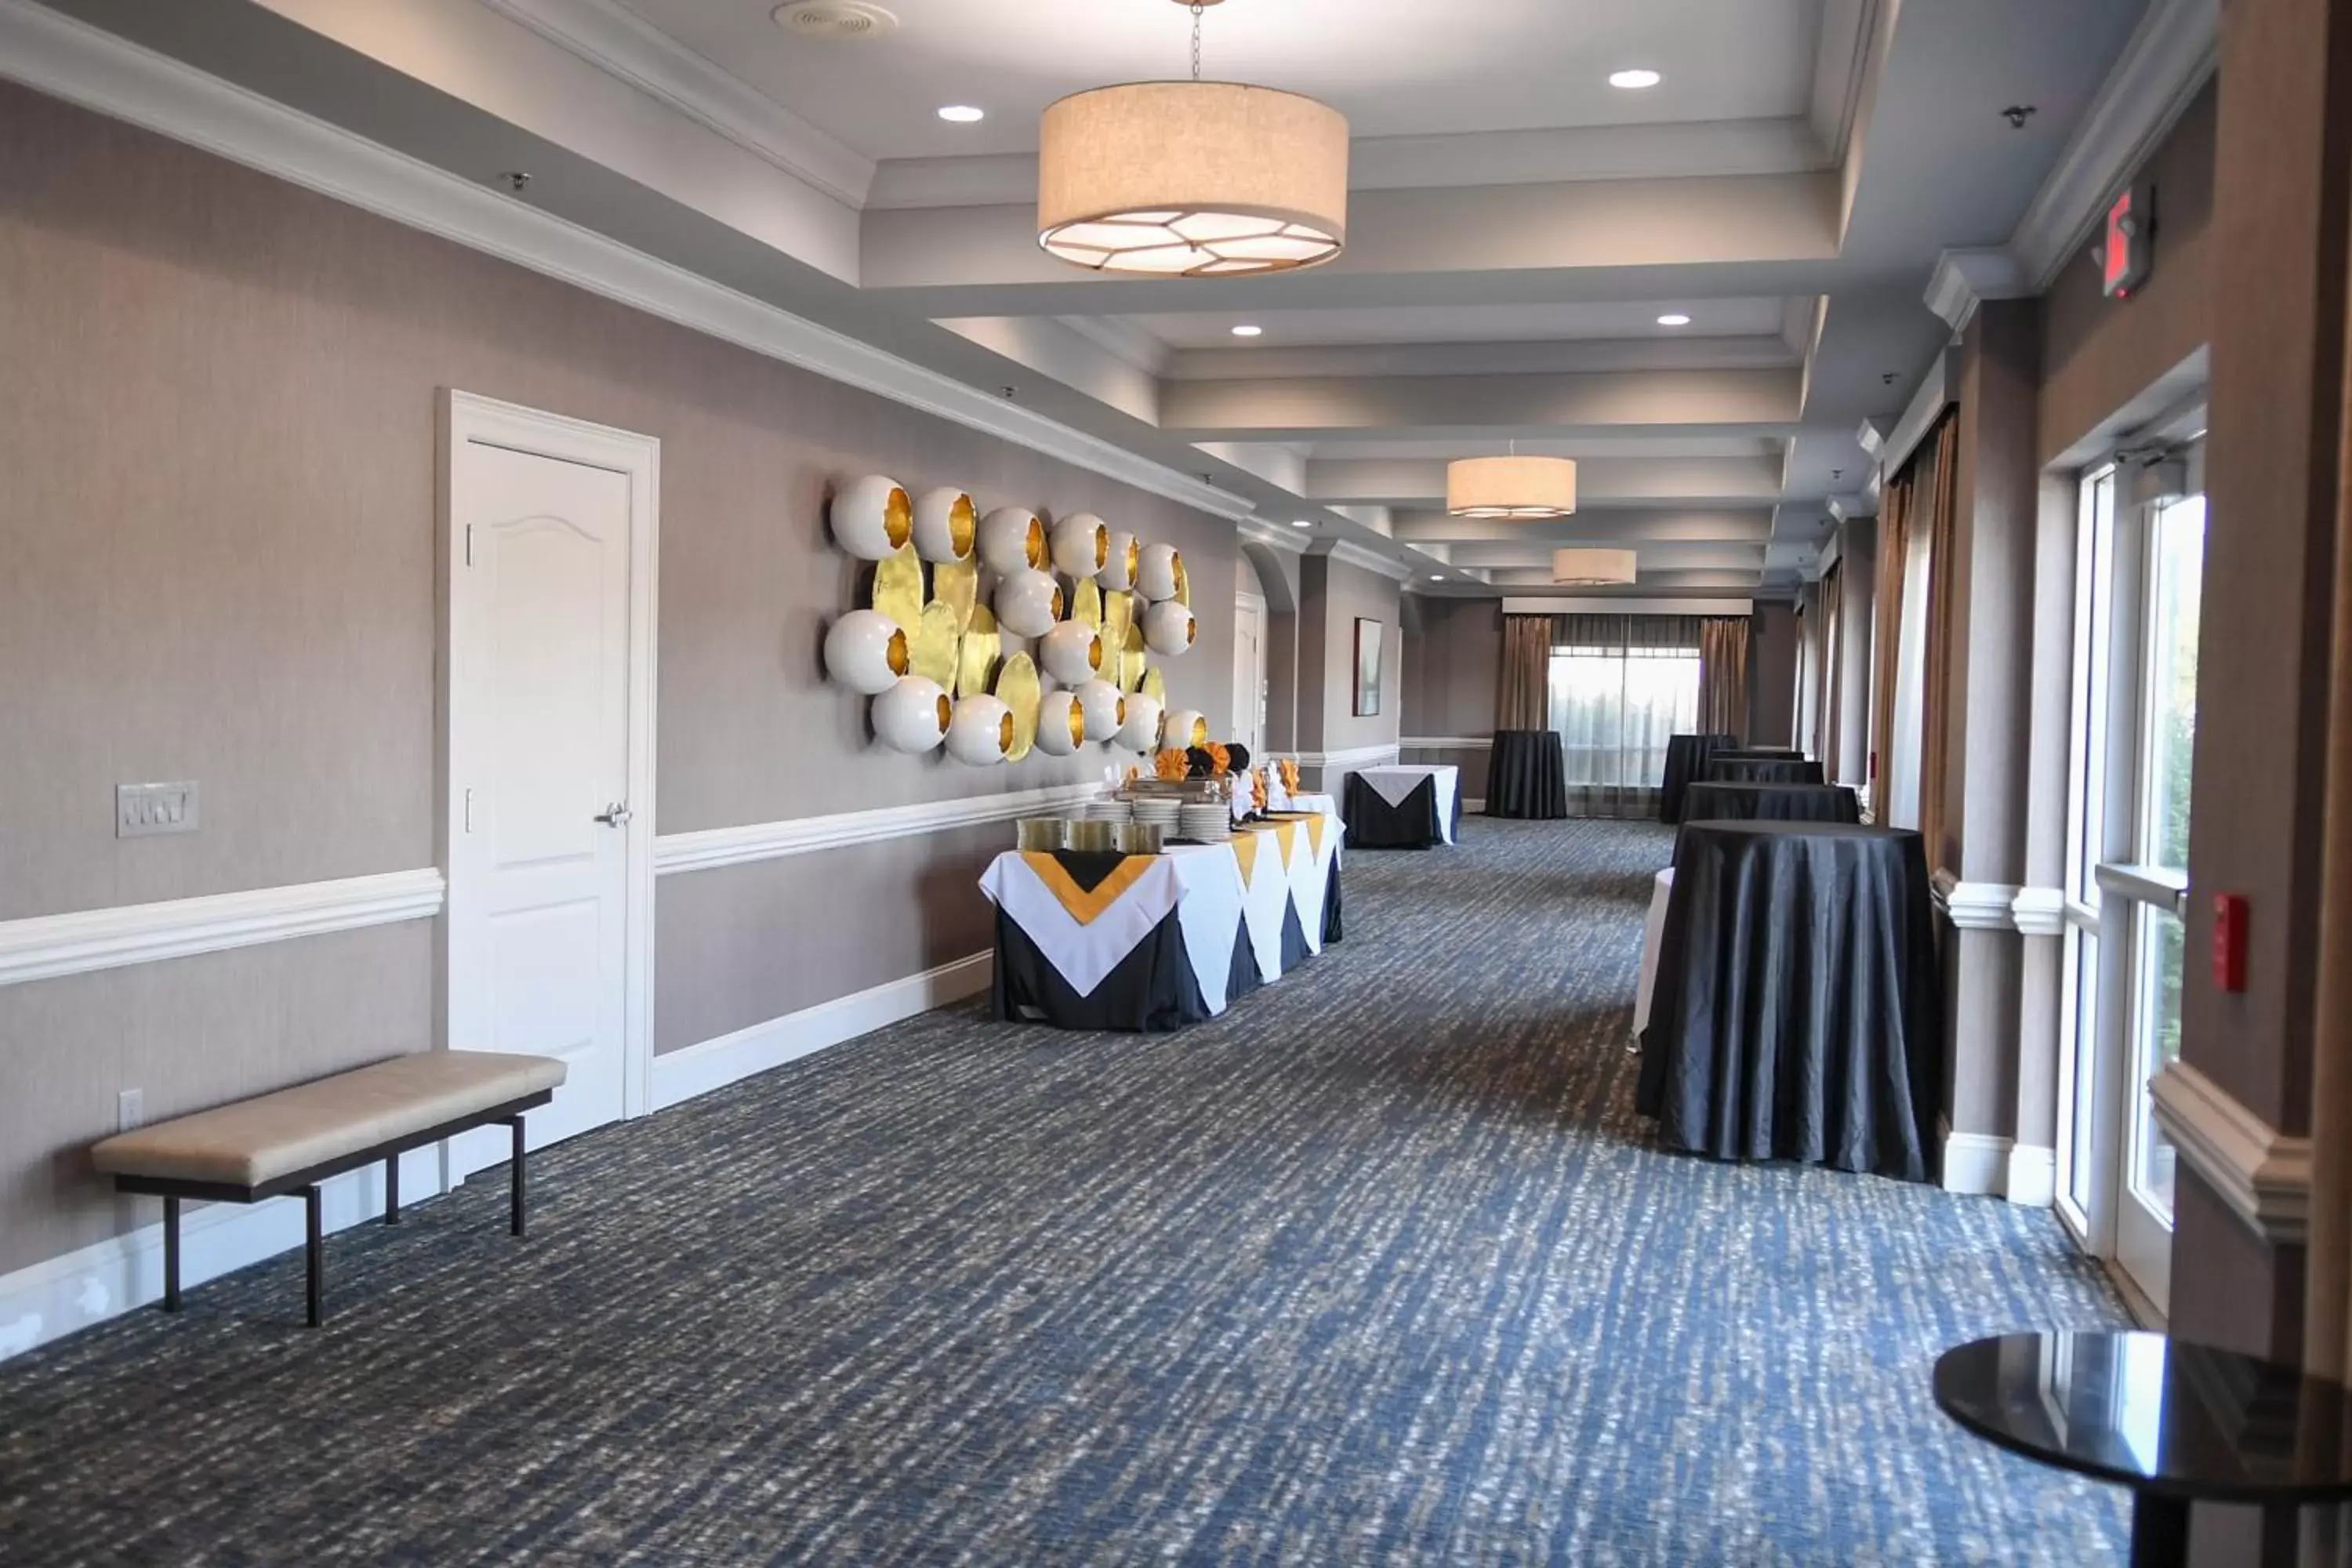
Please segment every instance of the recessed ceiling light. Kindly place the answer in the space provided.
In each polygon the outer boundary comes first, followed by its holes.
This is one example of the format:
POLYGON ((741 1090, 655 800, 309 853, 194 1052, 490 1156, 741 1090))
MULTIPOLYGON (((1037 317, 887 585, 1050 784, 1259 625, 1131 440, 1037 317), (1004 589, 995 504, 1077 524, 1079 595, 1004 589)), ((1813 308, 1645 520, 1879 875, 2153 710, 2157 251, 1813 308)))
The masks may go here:
POLYGON ((1313 521, 1306 519, 1294 519, 1292 523, 1293 528, 1310 529, 1316 526, 1313 521))
POLYGON ((1261 335, 1263 328, 1255 324, 1237 324, 1229 329, 1233 336, 1246 338, 1252 338, 1261 335))
POLYGON ((1657 324, 1667 327, 1678 327, 1689 325, 1692 319, 1689 315, 1679 312, 1664 314, 1657 318, 1657 324))
POLYGON ((956 104, 940 107, 937 111, 938 117, 943 121, 959 124, 978 122, 984 119, 985 111, 977 106, 956 104))
POLYGON ((1622 89, 1642 89, 1658 85, 1663 79, 1660 72, 1648 68, 1627 68, 1612 73, 1608 79, 1610 85, 1622 89))
POLYGON ((1443 574, 1432 574, 1429 580, 1439 582, 1445 581, 1443 574))

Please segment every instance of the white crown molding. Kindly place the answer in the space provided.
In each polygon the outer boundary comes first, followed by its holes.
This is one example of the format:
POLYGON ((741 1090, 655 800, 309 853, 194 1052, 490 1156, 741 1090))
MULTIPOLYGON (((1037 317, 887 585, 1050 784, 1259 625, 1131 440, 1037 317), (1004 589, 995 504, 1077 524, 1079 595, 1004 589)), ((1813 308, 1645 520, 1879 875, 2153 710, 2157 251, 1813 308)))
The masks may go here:
POLYGON ((656 876, 742 864, 1055 812, 1097 795, 1103 786, 1091 782, 661 836, 655 841, 654 860, 656 876))
POLYGON ((2032 936, 2062 936, 2065 929, 2066 896, 2062 889, 2027 886, 2017 889, 2011 905, 2011 922, 2021 934, 2032 936))
POLYGON ((1304 752, 1297 753, 1295 759, 1301 767, 1328 770, 1354 768, 1394 760, 1399 753, 1400 744, 1393 742, 1326 752, 1304 752))
POLYGON ((2041 293, 2100 221, 2107 204, 2130 174, 2144 163, 2212 73, 2217 64, 2221 0, 2153 0, 2008 242, 2028 292, 2041 293))
POLYGON ((1402 750, 1454 751, 1492 750, 1493 736, 1475 736, 1402 737, 1397 744, 1402 750))
POLYGON ((1934 900, 1954 927, 1964 930, 2014 931, 2012 906, 2021 889, 2011 885, 1963 881, 1948 869, 1939 868, 1931 878, 1934 900))
POLYGON ((702 124, 708 129, 853 208, 862 208, 873 182, 876 163, 611 0, 481 0, 482 4, 702 124))
POLYGON ((1860 424, 1855 433, 1856 443, 1874 460, 1882 456, 1892 424, 1885 418, 1865 418, 1860 424))
POLYGON ((1925 295, 1927 305, 1958 334, 1965 329, 1982 300, 2019 298, 2032 292, 2014 255, 2005 247, 1948 248, 1939 255, 1925 295))
POLYGON ((1137 371, 1155 376, 1164 374, 1172 354, 1171 347, 1144 329, 1120 318, 1065 315, 1055 320, 1137 371))
POLYGON ((26 0, 0 0, 0 75, 124 121, 133 123, 416 229, 434 234, 656 316, 1214 515, 1238 520, 1252 512, 1247 501, 1184 473, 653 257, 26 0))
POLYGON ((1279 552, 1303 554, 1315 540, 1310 531, 1277 525, 1253 518, 1236 521, 1237 532, 1244 542, 1256 543, 1279 552))
POLYGON ((1416 569, 1409 564, 1388 557, 1350 541, 1342 540, 1333 543, 1327 552, 1330 558, 1402 583, 1413 580, 1416 569))
POLYGON ((441 871, 431 868, 0 921, 0 986, 435 916, 442 910, 446 888, 441 871))
POLYGON ((2306 1238, 2313 1170, 2312 1140, 2282 1134, 2197 1068, 2178 1059, 2163 1068, 2150 1084, 2154 1115, 2184 1162, 2251 1227, 2273 1245, 2302 1245, 2306 1238))

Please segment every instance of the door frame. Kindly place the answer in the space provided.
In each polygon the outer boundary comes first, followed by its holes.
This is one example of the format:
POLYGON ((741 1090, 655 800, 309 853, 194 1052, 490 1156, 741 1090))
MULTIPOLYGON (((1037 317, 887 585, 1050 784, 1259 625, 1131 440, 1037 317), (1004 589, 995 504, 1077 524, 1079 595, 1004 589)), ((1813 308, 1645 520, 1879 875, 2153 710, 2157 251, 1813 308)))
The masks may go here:
MULTIPOLYGON (((623 1048, 624 1119, 636 1118, 651 1110, 654 874, 660 443, 659 439, 446 387, 438 395, 436 510, 439 563, 436 739, 442 786, 436 848, 447 887, 436 968, 436 1045, 465 1037, 448 985, 457 923, 450 913, 468 891, 458 885, 452 842, 465 814, 451 700, 464 672, 454 668, 452 602, 467 553, 455 491, 455 456, 468 441, 617 472, 628 479, 630 518, 627 773, 631 819, 625 826, 623 1048)), ((462 1180, 467 1171, 451 1169, 447 1180, 462 1180)), ((504 1158, 502 1148, 482 1164, 504 1158)))
MULTIPOLYGON (((1236 593, 1236 636, 1240 619, 1245 616, 1253 618, 1256 628, 1255 687, 1248 699, 1255 706, 1249 726, 1256 744, 1253 758, 1265 750, 1264 723, 1269 669, 1267 641, 1269 614, 1266 598, 1262 595, 1244 590, 1236 593)), ((1237 728, 1242 716, 1237 711, 1234 716, 1237 728)))

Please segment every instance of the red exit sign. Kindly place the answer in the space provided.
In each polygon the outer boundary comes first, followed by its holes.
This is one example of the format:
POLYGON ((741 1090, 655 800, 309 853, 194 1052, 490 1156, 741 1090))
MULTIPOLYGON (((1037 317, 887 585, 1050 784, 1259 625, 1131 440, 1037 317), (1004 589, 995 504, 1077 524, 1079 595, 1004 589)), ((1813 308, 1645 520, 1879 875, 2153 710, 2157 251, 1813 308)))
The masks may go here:
POLYGON ((2152 268, 2153 203, 2152 187, 2143 183, 2128 186, 2113 200, 2106 214, 2101 257, 2104 293, 2110 299, 2126 299, 2144 284, 2152 268))

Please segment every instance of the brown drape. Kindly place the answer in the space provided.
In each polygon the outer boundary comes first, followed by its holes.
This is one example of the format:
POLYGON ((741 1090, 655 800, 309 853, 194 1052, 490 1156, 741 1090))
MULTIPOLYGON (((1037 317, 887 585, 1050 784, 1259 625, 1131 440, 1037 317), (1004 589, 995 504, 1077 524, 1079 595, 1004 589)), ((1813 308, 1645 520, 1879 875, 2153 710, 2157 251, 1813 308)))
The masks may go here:
POLYGON ((1957 588, 1962 576, 1957 500, 1958 416, 1948 412, 1939 424, 1933 446, 1930 500, 1924 521, 1928 531, 1928 601, 1923 689, 1920 783, 1920 826, 1931 869, 1946 866, 1958 872, 1958 847, 1945 843, 1946 770, 1951 721, 1962 694, 1951 689, 1955 637, 1961 631, 1953 619, 1957 588))
POLYGON ((1906 558, 1916 473, 1908 467, 1885 488, 1882 501, 1873 612, 1874 668, 1870 689, 1866 759, 1869 810, 1873 822, 1886 824, 1889 792, 1888 748, 1895 710, 1906 558))
POLYGON ((1549 661, 1553 640, 1553 617, 1546 616, 1505 615, 1504 618, 1496 729, 1539 730, 1549 727, 1549 661))
POLYGON ((1728 733, 1745 739, 1748 721, 1748 668, 1750 625, 1748 619, 1734 617, 1707 617, 1699 624, 1700 682, 1698 729, 1703 732, 1728 733))

